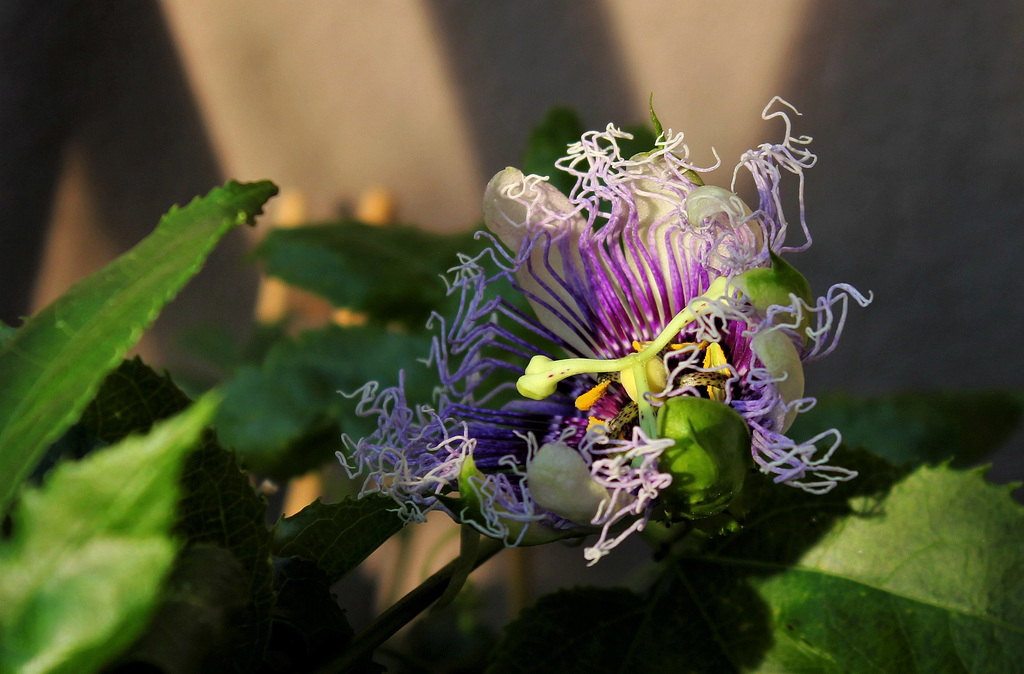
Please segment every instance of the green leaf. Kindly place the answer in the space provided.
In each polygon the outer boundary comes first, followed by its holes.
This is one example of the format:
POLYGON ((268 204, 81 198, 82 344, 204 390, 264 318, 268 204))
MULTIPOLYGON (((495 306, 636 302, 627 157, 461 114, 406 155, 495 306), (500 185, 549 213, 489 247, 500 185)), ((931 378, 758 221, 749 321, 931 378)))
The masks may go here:
POLYGON ((14 336, 16 329, 8 325, 2 321, 0 321, 0 348, 2 348, 7 341, 14 336))
POLYGON ((54 470, 42 488, 26 491, 14 513, 14 536, 0 548, 0 665, 1 672, 86 672, 95 671, 130 644, 145 628, 159 598, 162 583, 173 562, 178 545, 170 536, 178 494, 176 478, 187 450, 192 448, 215 411, 217 398, 205 397, 179 416, 155 427, 149 435, 129 438, 114 447, 102 450, 79 462, 65 464, 54 470))
POLYGON ((639 624, 643 622, 645 611, 644 598, 626 589, 577 588, 572 590, 563 590, 541 598, 535 605, 526 609, 505 629, 505 633, 495 650, 488 674, 544 672, 608 672, 625 671, 630 645, 637 636, 639 624))
POLYGON ((507 627, 505 636, 495 651, 489 673, 516 672, 644 672, 715 673, 730 672, 756 664, 769 646, 768 608, 741 576, 722 567, 694 561, 671 567, 644 597, 624 589, 577 588, 558 592, 542 598, 507 627))
POLYGON ((357 401, 340 393, 353 393, 369 381, 396 383, 400 369, 405 371, 406 393, 411 402, 429 403, 437 381, 435 372, 419 361, 430 354, 430 340, 425 335, 398 333, 374 326, 351 328, 329 327, 307 332, 292 341, 281 342, 273 347, 261 367, 243 368, 225 387, 225 402, 216 422, 224 444, 236 448, 250 468, 279 477, 300 474, 331 459, 335 451, 342 450, 341 431, 359 437, 375 429, 376 420, 356 415, 357 401))
POLYGON ((657 137, 648 126, 637 124, 637 125, 624 126, 622 130, 634 135, 632 139, 620 139, 618 142, 621 156, 628 159, 640 153, 649 152, 655 148, 657 137))
POLYGON ((247 474, 240 470, 234 453, 225 450, 210 439, 198 451, 189 456, 182 475, 183 496, 179 511, 178 533, 191 545, 208 544, 223 547, 230 551, 239 563, 248 591, 248 605, 230 616, 230 662, 235 672, 252 671, 262 660, 270 634, 270 617, 274 602, 270 556, 270 533, 266 526, 266 502, 253 491, 247 474))
MULTIPOLYGON (((1024 510, 1010 498, 1010 488, 986 484, 982 471, 957 472, 945 467, 923 467, 896 486, 882 504, 858 504, 867 508, 838 521, 818 543, 804 553, 792 568, 780 567, 757 584, 772 611, 774 645, 759 671, 998 672, 1015 671, 1024 660, 1024 510)), ((722 559, 724 563, 756 566, 758 574, 769 570, 762 559, 722 559)))
POLYGON ((168 674, 192 674, 196 672, 222 672, 231 670, 230 626, 232 612, 243 609, 248 601, 248 585, 244 570, 231 552, 221 547, 212 545, 192 545, 182 551, 166 583, 161 603, 146 632, 118 659, 116 671, 156 670, 168 674))
POLYGON ((663 134, 663 127, 654 109, 653 98, 654 95, 652 91, 649 98, 649 109, 651 122, 654 128, 654 136, 660 136, 663 134))
POLYGON ((161 309, 199 269, 216 242, 232 227, 250 221, 277 189, 269 182, 248 184, 229 183, 182 208, 174 208, 162 218, 156 230, 133 249, 80 282, 18 329, 0 349, 0 370, 5 378, 0 394, 0 512, 4 511, 16 488, 53 442, 76 420, 108 372, 112 371, 161 309))
POLYGON ((556 161, 566 155, 568 145, 579 141, 585 129, 578 115, 571 109, 563 107, 555 107, 550 110, 542 121, 532 129, 522 161, 522 171, 527 174, 535 174, 549 177, 549 183, 557 188, 564 194, 568 195, 575 185, 576 178, 554 166, 556 161))
MULTIPOLYGON (((331 593, 327 575, 313 563, 294 557, 275 560, 275 578, 274 583, 277 600, 274 611, 274 627, 266 665, 260 671, 269 674, 317 671, 337 657, 352 641, 355 634, 345 618, 345 612, 331 593)), ((359 663, 358 672, 383 672, 382 668, 374 667, 369 657, 359 663)))
MULTIPOLYGON (((263 499, 255 494, 247 475, 239 469, 235 455, 221 448, 212 433, 207 433, 201 446, 187 457, 181 478, 182 496, 179 506, 176 530, 188 546, 214 546, 228 550, 237 562, 237 573, 246 591, 245 606, 228 614, 226 659, 236 671, 247 671, 261 662, 269 636, 273 598, 270 559, 270 534, 265 525, 266 507, 263 499)), ((157 420, 187 406, 190 401, 166 375, 158 375, 137 359, 125 363, 109 376, 82 418, 81 425, 104 440, 112 441, 128 433, 145 430, 157 420)))
POLYGON ((1019 426, 1024 405, 1024 396, 1006 391, 959 391, 909 392, 873 397, 859 397, 843 394, 823 396, 812 410, 798 416, 789 434, 796 439, 808 438, 830 428, 838 428, 848 446, 862 446, 894 463, 937 463, 952 458, 954 466, 963 467, 975 463, 997 449, 1019 426))
POLYGON ((365 314, 374 322, 381 324, 399 320, 409 329, 420 330, 432 312, 448 305, 447 290, 441 275, 458 264, 458 252, 472 253, 481 250, 485 244, 474 240, 472 232, 448 235, 427 232, 409 225, 373 226, 354 221, 333 224, 273 230, 254 252, 263 262, 267 274, 324 297, 337 307, 348 307, 365 314))
POLYGON ((279 521, 274 531, 274 554, 281 557, 298 557, 315 563, 327 576, 330 584, 334 584, 362 562, 376 549, 404 526, 404 522, 394 510, 397 505, 389 498, 374 495, 358 499, 346 499, 338 503, 324 504, 317 500, 294 515, 279 521))

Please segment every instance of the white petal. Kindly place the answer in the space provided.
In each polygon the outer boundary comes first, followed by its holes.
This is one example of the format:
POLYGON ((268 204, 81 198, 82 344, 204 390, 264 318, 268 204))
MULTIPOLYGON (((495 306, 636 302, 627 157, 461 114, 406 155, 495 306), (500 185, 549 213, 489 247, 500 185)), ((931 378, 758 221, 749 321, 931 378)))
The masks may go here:
POLYGON ((579 453, 563 442, 542 444, 527 470, 527 482, 533 500, 543 508, 578 524, 589 524, 596 514, 600 505, 610 498, 607 490, 593 480, 587 465, 579 453))
POLYGON ((773 411, 773 415, 781 422, 781 427, 776 430, 782 434, 791 426, 797 413, 795 409, 784 411, 783 406, 803 397, 804 391, 804 374, 798 350, 788 335, 778 330, 769 330, 758 334, 752 340, 750 345, 753 352, 776 381, 775 385, 782 399, 782 403, 773 411))
POLYGON ((721 241, 708 260, 709 266, 724 274, 735 271, 760 251, 764 242, 761 222, 749 217, 752 212, 745 202, 732 192, 720 187, 707 185, 694 188, 687 197, 686 208, 687 218, 693 228, 698 229, 713 228, 713 232, 721 241))
MULTIPOLYGON (((535 176, 526 176, 515 168, 506 168, 491 179, 485 192, 483 208, 485 222, 489 230, 515 255, 522 253, 523 242, 542 233, 546 236, 533 247, 528 262, 524 260, 515 277, 527 294, 535 296, 530 302, 539 321, 586 357, 596 355, 566 324, 570 313, 581 314, 571 295, 563 286, 567 265, 580 269, 579 235, 588 224, 579 215, 573 203, 553 186, 535 176), (570 259, 563 260, 559 244, 568 244, 570 259)), ((576 321, 577 328, 585 328, 576 321)))

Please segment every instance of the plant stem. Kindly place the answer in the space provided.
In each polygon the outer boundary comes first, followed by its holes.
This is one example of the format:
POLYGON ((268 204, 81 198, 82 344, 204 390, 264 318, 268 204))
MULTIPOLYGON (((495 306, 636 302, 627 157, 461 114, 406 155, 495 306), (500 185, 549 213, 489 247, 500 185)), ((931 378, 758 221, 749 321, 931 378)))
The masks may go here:
MULTIPOLYGON (((350 645, 342 655, 319 670, 319 674, 341 674, 349 671, 397 632, 443 595, 458 565, 458 560, 453 560, 403 597, 379 616, 365 629, 354 637, 350 645)), ((482 541, 473 564, 475 570, 505 547, 501 541, 488 538, 482 541)))

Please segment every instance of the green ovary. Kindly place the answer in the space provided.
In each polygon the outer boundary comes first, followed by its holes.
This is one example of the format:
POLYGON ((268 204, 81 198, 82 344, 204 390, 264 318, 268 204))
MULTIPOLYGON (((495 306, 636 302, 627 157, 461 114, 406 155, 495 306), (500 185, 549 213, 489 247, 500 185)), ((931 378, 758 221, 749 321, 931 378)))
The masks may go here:
POLYGON ((675 444, 664 452, 659 460, 659 469, 672 475, 673 483, 661 492, 661 503, 669 519, 694 519, 712 516, 725 509, 742 488, 745 477, 751 462, 749 428, 741 416, 730 407, 714 400, 685 396, 667 400, 659 414, 658 423, 659 436, 674 440, 675 444))

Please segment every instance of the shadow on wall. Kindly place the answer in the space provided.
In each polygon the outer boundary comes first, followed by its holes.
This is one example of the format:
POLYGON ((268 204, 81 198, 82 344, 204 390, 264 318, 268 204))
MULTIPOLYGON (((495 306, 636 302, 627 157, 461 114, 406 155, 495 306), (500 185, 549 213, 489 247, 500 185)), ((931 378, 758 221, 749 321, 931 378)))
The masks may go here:
MULTIPOLYGON (((6 287, 0 298, 0 318, 9 323, 26 313, 63 159, 71 146, 84 165, 85 189, 105 234, 122 253, 149 233, 168 207, 204 193, 223 180, 159 6, 152 0, 129 3, 108 1, 84 3, 71 0, 19 1, 7 4, 0 16, 0 52, 6 77, 0 81, 0 111, 4 132, 0 137, 0 238, 0 267, 6 287)), ((255 274, 240 273, 228 261, 240 255, 243 241, 237 235, 225 241, 214 254, 207 269, 165 312, 154 333, 161 343, 183 323, 222 316, 244 325, 251 313, 255 274)))
POLYGON ((602 2, 549 2, 545 0, 523 0, 513 3, 471 3, 448 0, 429 0, 425 3, 434 25, 472 137, 479 170, 484 183, 505 166, 518 164, 530 129, 554 105, 568 105, 579 111, 586 123, 605 125, 609 119, 624 124, 644 121, 643 105, 648 95, 637 92, 609 23, 610 19, 602 2))
POLYGON ((875 302, 867 310, 856 310, 839 350, 813 368, 827 374, 828 386, 870 392, 912 387, 1019 387, 1024 370, 1020 347, 1024 315, 1017 305, 1024 289, 1020 265, 1024 251, 1024 77, 1024 5, 1001 0, 972 8, 946 2, 941 10, 908 2, 856 1, 811 5, 804 36, 793 46, 791 76, 781 92, 808 116, 797 128, 811 131, 819 163, 809 176, 807 204, 815 245, 798 262, 819 292, 838 278, 875 293, 875 302))
MULTIPOLYGON (((875 293, 875 301, 867 310, 856 310, 838 351, 811 369, 817 388, 843 388, 863 393, 913 388, 1021 388, 1024 360, 1020 346, 1024 327, 1024 276, 1020 268, 1024 255, 1024 99, 1024 5, 1003 0, 976 7, 945 3, 940 12, 931 6, 876 0, 812 5, 804 36, 794 47, 792 76, 783 93, 810 116, 804 127, 812 129, 820 164, 811 174, 806 200, 816 243, 798 262, 818 292, 838 278, 875 293)), ((993 457, 992 477, 998 481, 1020 480, 1024 473, 1024 433, 1023 429, 993 457)))

